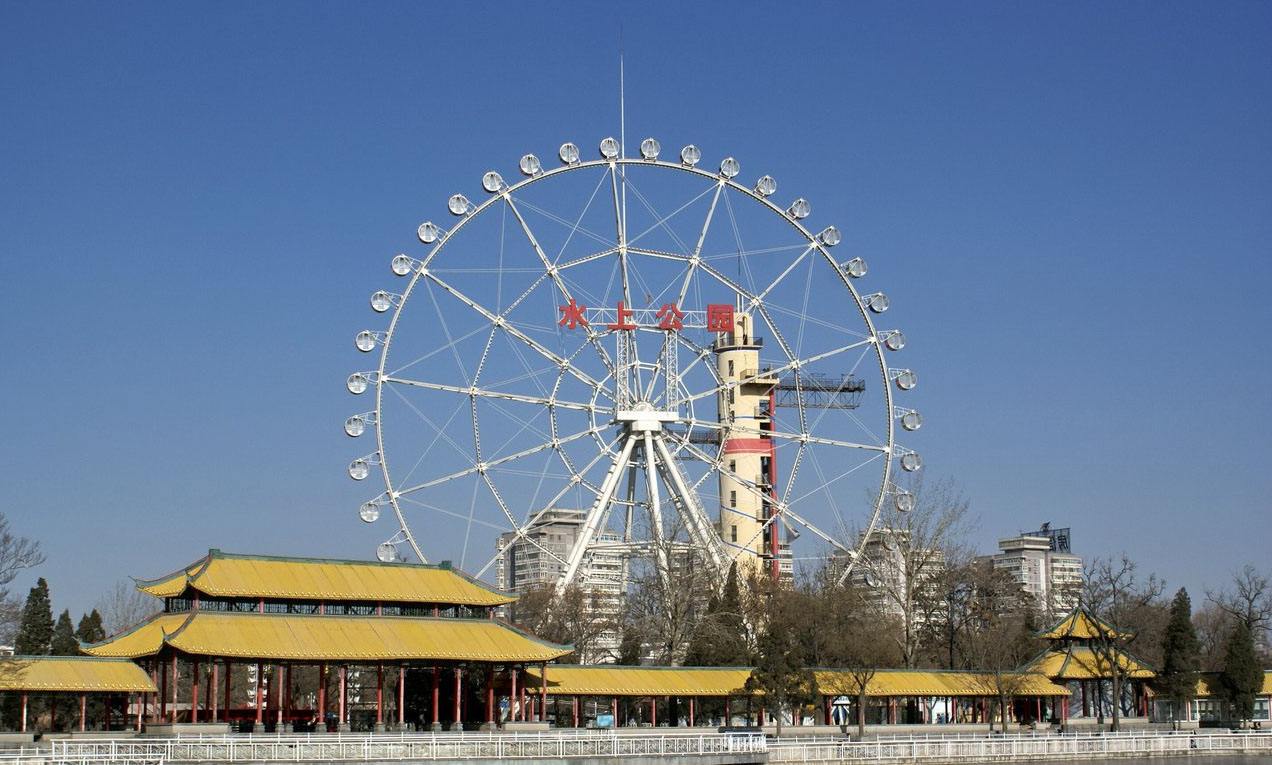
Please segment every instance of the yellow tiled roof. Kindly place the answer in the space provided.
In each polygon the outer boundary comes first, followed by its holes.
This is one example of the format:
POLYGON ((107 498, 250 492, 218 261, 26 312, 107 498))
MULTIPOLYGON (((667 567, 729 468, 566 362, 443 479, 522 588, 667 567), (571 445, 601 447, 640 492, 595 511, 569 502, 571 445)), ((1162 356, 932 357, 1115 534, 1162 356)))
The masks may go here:
MULTIPOLYGON (((1081 680, 1111 677, 1111 666, 1107 660, 1101 657, 1091 647, 1081 646, 1072 646, 1068 648, 1049 650, 1036 658, 1027 665, 1026 670, 1051 678, 1066 680, 1081 680)), ((1128 672, 1129 677, 1142 679, 1155 677, 1155 672, 1128 654, 1122 653, 1119 657, 1119 665, 1128 672)))
POLYGON ((138 589, 158 597, 174 597, 190 587, 206 595, 216 597, 255 597, 296 599, 436 603, 472 606, 496 606, 514 602, 515 596, 499 592, 449 568, 428 565, 242 555, 229 554, 214 549, 204 558, 164 578, 137 582, 138 589))
POLYGON ((569 653, 573 649, 541 641, 493 619, 474 619, 233 613, 196 611, 186 614, 164 614, 180 620, 174 629, 164 618, 152 619, 120 637, 82 648, 91 655, 136 657, 153 655, 164 644, 189 655, 304 661, 459 660, 502 662, 546 662, 569 653))
POLYGON ((50 692, 55 691, 96 693, 113 692, 155 692, 156 688, 142 668, 128 660, 85 657, 19 656, 0 659, 0 691, 50 692))
MULTIPOLYGON (((1197 697, 1209 697, 1215 693, 1211 685, 1213 682, 1217 687, 1218 675, 1209 673, 1201 676, 1198 681, 1197 686, 1197 697)), ((1264 673, 1262 690, 1256 695, 1272 695, 1272 670, 1268 670, 1264 673)))
MULTIPOLYGON (((743 686, 751 673, 751 668, 690 668, 670 667, 553 665, 548 668, 548 693, 555 695, 644 696, 715 696, 744 695, 743 686)), ((540 676, 538 669, 529 668, 528 687, 539 687, 540 676)))
MULTIPOLYGON (((975 696, 996 695, 998 686, 993 672, 983 672, 930 670, 877 670, 866 686, 868 696, 975 696)), ((1003 686, 1012 690, 1015 696, 1057 696, 1068 695, 1068 691, 1040 674, 1030 672, 1018 673, 1006 673, 1003 686)), ((855 681, 847 670, 816 670, 819 691, 826 694, 851 695, 855 692, 855 681)))
MULTIPOLYGON (((1106 623, 1089 614, 1086 610, 1079 607, 1073 611, 1051 628, 1038 634, 1040 638, 1055 640, 1069 638, 1083 640, 1089 640, 1108 635, 1112 635, 1114 631, 1112 627, 1106 623)), ((1121 633, 1118 637, 1129 637, 1128 633, 1121 633)))
MULTIPOLYGON (((553 665, 548 668, 548 693, 554 695, 643 696, 714 696, 747 695, 744 686, 751 673, 751 668, 693 668, 553 665)), ((991 673, 909 670, 877 670, 867 685, 867 696, 974 696, 995 695, 996 689, 991 673)), ((815 673, 820 692, 829 695, 849 694, 855 692, 848 670, 818 669, 815 673)), ((1014 694, 1024 696, 1061 696, 1069 694, 1066 689, 1037 674, 1024 674, 1014 694)), ((531 667, 528 687, 539 687, 539 671, 531 667)))

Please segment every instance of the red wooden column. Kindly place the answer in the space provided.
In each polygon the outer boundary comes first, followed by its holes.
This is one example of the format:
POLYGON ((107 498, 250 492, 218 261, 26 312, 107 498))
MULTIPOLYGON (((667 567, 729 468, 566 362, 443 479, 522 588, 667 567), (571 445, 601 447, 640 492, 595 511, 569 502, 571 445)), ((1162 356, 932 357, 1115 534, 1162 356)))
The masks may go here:
POLYGON ((405 707, 404 703, 405 693, 405 665, 400 665, 399 669, 397 711, 399 730, 404 730, 405 720, 405 707))
POLYGON ((190 714, 190 719, 191 723, 198 723, 198 712, 200 681, 200 663, 198 659, 195 659, 192 665, 191 707, 190 714))
POLYGON ((695 697, 691 696, 688 701, 689 706, 688 710, 689 720, 689 727, 695 727, 695 697))
POLYGON ((315 725, 315 732, 326 732, 327 692, 327 666, 324 661, 318 664, 317 711, 318 719, 315 725))
POLYGON ((136 722, 135 725, 136 732, 140 733, 142 729, 144 707, 146 695, 145 693, 137 694, 136 722))
POLYGON ((613 695, 611 703, 611 712, 613 719, 613 724, 616 729, 619 726, 618 711, 618 697, 613 695))
POLYGON ((338 730, 346 724, 346 702, 347 680, 347 666, 342 664, 339 668, 339 688, 338 711, 338 730))
POLYGON ((80 702, 79 723, 79 731, 82 732, 86 731, 86 693, 81 693, 79 698, 80 702))
POLYGON ((218 685, 218 673, 219 665, 214 659, 211 666, 211 675, 208 688, 208 695, 210 699, 211 717, 211 721, 214 723, 218 722, 218 707, 216 689, 218 685))
POLYGON ((518 668, 514 665, 510 670, 509 718, 509 720, 515 720, 520 710, 513 707, 517 703, 518 697, 518 668))
POLYGON ((376 712, 376 726, 383 726, 383 662, 377 664, 376 712))
POLYGON ((493 726, 494 720, 494 673, 493 666, 487 667, 486 684, 486 723, 493 726))
POLYGON ((541 666, 540 706, 540 720, 547 723, 546 706, 548 680, 547 665, 545 661, 541 666))
POLYGON ((176 723, 178 697, 179 676, 178 671, 178 656, 174 653, 171 664, 171 715, 170 722, 176 723))
POLYGON ((455 730, 462 730, 462 669, 457 665, 454 670, 455 687, 454 710, 454 718, 455 730))
POLYGON ((576 695, 572 697, 572 724, 574 728, 579 728, 579 697, 576 695))
POLYGON ((651 727, 656 728, 657 726, 657 710, 656 706, 657 702, 657 697, 650 697, 650 715, 651 727))
POLYGON ((20 732, 24 733, 27 731, 28 719, 28 694, 24 691, 21 695, 20 708, 21 706, 20 719, 20 732))
POLYGON ((224 693, 224 705, 226 721, 230 721, 232 705, 232 663, 226 659, 225 664, 224 693))
POLYGON ((731 725, 732 714, 731 711, 731 697, 726 696, 724 700, 724 725, 731 725))
POLYGON ((524 683, 523 684, 520 693, 520 704, 519 709, 521 721, 526 722, 529 718, 529 712, 527 704, 527 695, 524 683))
POLYGON ((435 730, 440 724, 440 703, 439 699, 440 677, 440 670, 438 666, 433 666, 432 677, 432 724, 435 730))
POLYGON ((758 708, 757 715, 757 726, 762 727, 765 723, 765 709, 762 705, 758 708))
POLYGON ((263 691, 262 687, 263 681, 263 667, 259 660, 256 664, 255 699, 255 724, 258 726, 263 723, 263 691))

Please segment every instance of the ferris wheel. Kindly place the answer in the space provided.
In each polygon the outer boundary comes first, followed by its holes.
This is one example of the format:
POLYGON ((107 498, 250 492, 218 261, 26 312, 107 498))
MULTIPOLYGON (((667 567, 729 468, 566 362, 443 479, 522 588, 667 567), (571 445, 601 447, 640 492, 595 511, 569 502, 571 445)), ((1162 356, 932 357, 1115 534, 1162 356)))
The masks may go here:
POLYGON ((363 522, 391 519, 395 530, 376 550, 381 561, 451 559, 476 576, 489 578, 512 546, 563 587, 628 576, 632 565, 649 565, 664 575, 688 555, 721 581, 731 564, 778 576, 801 560, 836 555, 846 579, 888 501, 904 513, 915 498, 895 483, 895 470, 919 471, 920 454, 897 443, 897 433, 920 428, 919 412, 894 403, 894 394, 915 388, 916 373, 887 363, 906 343, 901 331, 875 325, 890 303, 884 292, 859 289, 868 267, 861 256, 836 257, 843 235, 834 225, 810 226, 811 204, 801 197, 780 205, 773 177, 742 183, 740 162, 730 156, 707 168, 699 147, 687 145, 669 162, 653 137, 640 142, 640 157, 627 157, 619 140, 606 137, 591 160, 573 142, 560 146, 553 168, 527 153, 512 183, 492 169, 481 178, 484 200, 454 193, 447 202, 450 223, 423 222, 416 231, 422 250, 390 260, 401 288, 374 292, 370 308, 389 317, 387 328, 358 331, 354 346, 379 362, 348 377, 347 390, 374 403, 345 422, 347 436, 374 439, 374 449, 350 462, 348 476, 360 482, 378 472, 384 488, 358 509, 363 522))

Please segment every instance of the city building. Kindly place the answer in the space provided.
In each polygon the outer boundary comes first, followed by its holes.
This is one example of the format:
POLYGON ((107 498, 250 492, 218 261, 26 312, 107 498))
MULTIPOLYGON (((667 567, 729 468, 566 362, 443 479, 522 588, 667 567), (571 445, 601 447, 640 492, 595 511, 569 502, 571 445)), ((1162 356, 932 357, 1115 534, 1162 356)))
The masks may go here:
MULTIPOLYGON (((564 563, 582 529, 587 514, 582 510, 554 508, 544 512, 520 535, 516 532, 503 533, 497 538, 496 589, 520 595, 535 588, 554 586, 565 568, 564 563)), ((597 640, 592 655, 580 658, 587 663, 602 663, 616 660, 621 637, 617 623, 622 611, 626 584, 625 558, 621 549, 605 550, 604 544, 617 544, 620 540, 613 533, 600 533, 594 539, 594 544, 600 545, 585 564, 581 579, 598 617, 610 617, 616 627, 604 631, 597 640)))
MULTIPOLYGON (((865 592, 867 597, 885 612, 901 618, 905 617, 903 602, 913 602, 925 586, 933 586, 945 569, 945 557, 940 549, 914 549, 911 544, 911 533, 906 529, 881 527, 875 529, 862 547, 859 536, 860 556, 850 579, 865 592)), ((922 613, 912 608, 911 615, 921 619, 922 613)))
POLYGON ((1008 572, 1023 589, 1035 597, 1040 607, 1048 617, 1052 617, 1072 611, 1078 604, 1083 572, 1083 559, 1071 552, 1069 528, 1055 529, 1045 522, 1040 530, 999 540, 999 553, 981 559, 991 561, 994 568, 1008 572))

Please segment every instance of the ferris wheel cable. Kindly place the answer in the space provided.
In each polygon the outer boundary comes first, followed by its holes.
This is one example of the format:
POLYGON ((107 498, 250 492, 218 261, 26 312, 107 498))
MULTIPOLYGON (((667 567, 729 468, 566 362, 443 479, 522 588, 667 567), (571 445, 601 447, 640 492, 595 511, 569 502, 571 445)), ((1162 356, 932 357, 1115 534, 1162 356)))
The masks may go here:
MULTIPOLYGON (((533 203, 522 196, 517 196, 517 201, 525 208, 536 213, 545 218, 558 223, 574 232, 582 234, 609 248, 615 244, 613 238, 608 238, 594 232, 588 228, 570 221, 552 212, 533 203)), ((602 182, 607 178, 603 174, 602 182)))
POLYGON ((417 484, 396 490, 397 495, 402 496, 430 488, 454 480, 479 473, 486 470, 542 452, 548 449, 556 449, 560 445, 572 442, 586 437, 594 433, 603 432, 603 428, 594 426, 583 431, 578 432, 562 438, 552 439, 545 443, 533 446, 515 453, 474 465, 472 467, 457 471, 417 484))
POLYGON ((555 268, 560 272, 564 271, 604 258, 614 255, 618 252, 618 248, 611 246, 610 248, 601 250, 560 263, 555 264, 555 268))
POLYGON ((454 345, 488 330, 485 326, 480 326, 456 339, 453 343, 449 343, 425 354, 399 367, 389 374, 397 374, 413 366, 437 355, 451 350, 454 345))
POLYGON ((427 425, 434 431, 464 459, 475 463, 470 453, 470 451, 461 447, 445 432, 438 429, 436 424, 426 415, 412 402, 408 400, 394 387, 389 387, 389 390, 399 397, 406 406, 410 409, 427 425))
POLYGON ((470 504, 460 558, 459 566, 461 571, 466 568, 466 561, 472 529, 476 512, 478 489, 478 483, 474 481, 470 498, 470 504))
POLYGON ((810 244, 794 259, 790 263, 770 284, 753 299, 753 304, 762 300, 774 289, 811 253, 815 250, 816 244, 810 244))
MULTIPOLYGON (((819 492, 826 491, 828 497, 834 497, 829 492, 830 485, 834 484, 882 457, 881 453, 869 458, 827 481, 822 486, 812 490, 794 499, 791 504, 796 505, 819 492)), ((824 480, 824 474, 820 474, 820 468, 816 452, 809 454, 815 470, 819 475, 819 480, 824 480)))
MULTIPOLYGON (((397 377, 385 377, 384 382, 473 396, 502 399, 530 404, 537 404, 581 411, 593 411, 597 408, 594 405, 577 402, 557 400, 550 397, 541 397, 510 393, 494 390, 470 387, 455 386, 397 377)), ((518 378, 513 378, 513 382, 530 376, 523 375, 518 378)))
MULTIPOLYGON (((439 442, 437 439, 431 439, 413 465, 401 476, 400 481, 405 481, 410 479, 439 442)), ((449 428, 452 422, 459 416, 460 412, 465 410, 464 402, 461 399, 444 424, 443 427, 449 428)))
MULTIPOLYGON (((762 248, 756 248, 745 250, 740 253, 743 257, 752 257, 760 255, 767 255, 793 251, 802 249, 806 246, 806 242, 785 245, 780 245, 762 248)), ((719 253, 708 255, 701 255, 701 260, 714 261, 719 261, 726 260, 738 257, 739 253, 736 251, 731 252, 719 253)))
POLYGON ((718 202, 725 187, 717 183, 714 194, 703 223, 690 261, 686 269, 684 278, 677 293, 677 304, 682 305, 687 296, 688 290, 697 269, 698 260, 701 255, 701 251, 717 208, 718 202))
POLYGON ((463 360, 459 353, 445 317, 437 301, 436 296, 431 288, 426 287, 425 292, 429 297, 440 325, 448 343, 452 350, 452 355, 455 362, 465 383, 471 385, 473 380, 469 375, 463 360))
MULTIPOLYGON (((814 260, 810 259, 805 282, 801 310, 801 316, 807 316, 810 302, 814 260)), ((800 318, 795 344, 796 354, 802 358, 803 352, 803 344, 807 322, 800 318)), ((804 253, 810 253, 815 249, 815 245, 811 245, 804 253)), ((771 287, 760 296, 766 296, 771 287)), ((801 254, 800 259, 805 256, 801 254)))
MULTIPOLYGON (((702 192, 698 193, 686 202, 668 214, 659 218, 651 225, 635 236, 630 238, 627 243, 629 247, 659 227, 664 227, 667 221, 674 217, 710 193, 723 189, 719 183, 707 186, 702 192)), ((645 201, 643 195, 637 190, 632 182, 628 180, 628 185, 641 201, 645 201)), ((658 214, 646 204, 651 213, 658 214)))
POLYGON ((691 425, 697 425, 710 430, 730 430, 731 434, 744 438, 770 437, 775 438, 788 439, 792 442, 816 444, 823 446, 850 449, 864 449, 869 452, 888 452, 888 444, 867 444, 832 438, 824 438, 817 435, 798 433, 788 433, 783 430, 764 430, 755 426, 747 426, 734 421, 733 425, 727 425, 709 420, 693 420, 691 425))
POLYGON ((569 373, 585 384, 599 386, 599 382, 594 379, 589 375, 579 371, 565 359, 522 332, 510 323, 504 321, 451 285, 430 272, 426 276, 466 305, 493 322, 497 322, 507 332, 529 346, 545 358, 558 364, 564 364, 569 373))
MULTIPOLYGON (((761 372, 747 376, 733 383, 738 386, 755 382, 769 376, 778 375, 796 368, 796 363, 800 367, 830 358, 866 345, 872 344, 871 340, 867 339, 862 341, 813 355, 805 359, 797 359, 761 372)), ((728 388, 728 384, 722 384, 689 396, 684 401, 696 401, 710 396, 714 396, 728 388)))
MULTIPOLYGON (((399 497, 405 502, 419 507, 461 520, 466 520, 467 517, 463 514, 410 497, 399 497)), ((508 531, 508 528, 476 517, 473 522, 488 528, 502 532, 508 531)))
MULTIPOLYGON (((862 333, 834 323, 824 320, 820 320, 810 316, 805 318, 808 323, 828 329, 834 330, 843 334, 858 338, 868 338, 869 336, 862 333)), ((796 318, 800 318, 799 312, 793 309, 786 308, 774 303, 769 303, 768 307, 774 310, 775 313, 787 315, 796 318)))
MULTIPOLYGON (((682 250, 688 252, 689 248, 670 226, 665 225, 667 221, 682 209, 711 191, 710 186, 699 194, 690 202, 675 211, 665 216, 661 215, 653 205, 629 179, 626 184, 632 191, 645 209, 657 220, 653 228, 661 227, 678 247, 682 250)), ((632 242, 628 242, 629 247, 632 242)))

